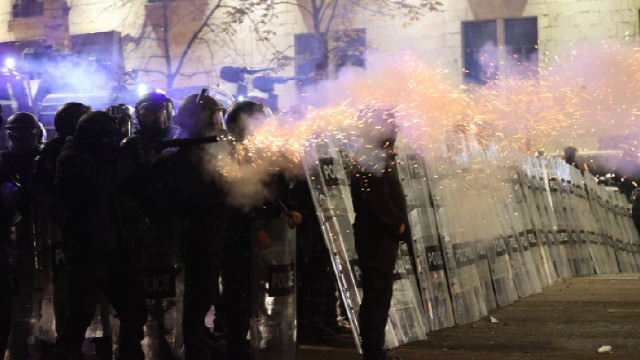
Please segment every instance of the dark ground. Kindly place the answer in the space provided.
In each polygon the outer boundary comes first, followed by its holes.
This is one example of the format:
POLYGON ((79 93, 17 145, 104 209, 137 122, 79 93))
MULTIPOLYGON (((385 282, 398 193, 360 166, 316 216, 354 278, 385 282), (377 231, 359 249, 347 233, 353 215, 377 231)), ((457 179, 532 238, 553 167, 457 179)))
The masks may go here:
MULTIPOLYGON (((491 311, 490 315, 497 319, 499 323, 491 323, 488 316, 475 323, 429 333, 428 340, 407 344, 394 351, 394 356, 399 356, 404 360, 471 360, 570 359, 640 360, 640 274, 622 274, 618 275, 561 280, 541 293, 521 300, 509 306, 491 311), (598 354, 596 350, 603 345, 610 345, 613 349, 612 354, 598 354)), ((346 335, 328 344, 301 345, 297 360, 354 360, 362 358, 356 353, 352 338, 346 335)))

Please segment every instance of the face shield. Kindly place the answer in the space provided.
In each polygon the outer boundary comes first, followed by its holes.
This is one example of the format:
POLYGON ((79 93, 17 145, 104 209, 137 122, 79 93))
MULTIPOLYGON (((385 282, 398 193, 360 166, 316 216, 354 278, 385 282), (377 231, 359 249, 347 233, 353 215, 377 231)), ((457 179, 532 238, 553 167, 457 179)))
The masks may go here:
POLYGON ((163 136, 168 130, 173 114, 173 105, 169 102, 164 101, 162 102, 151 102, 140 104, 136 108, 138 124, 143 131, 151 136, 163 136))
POLYGON ((7 140, 9 148, 10 149, 15 152, 24 153, 35 151, 42 139, 42 131, 40 128, 20 127, 13 127, 11 128, 7 128, 7 140))

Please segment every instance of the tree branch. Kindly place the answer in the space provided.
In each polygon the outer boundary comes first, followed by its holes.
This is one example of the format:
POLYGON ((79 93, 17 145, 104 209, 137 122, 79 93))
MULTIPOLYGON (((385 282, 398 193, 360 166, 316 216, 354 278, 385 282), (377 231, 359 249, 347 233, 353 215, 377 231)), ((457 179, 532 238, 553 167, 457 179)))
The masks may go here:
POLYGON ((199 28, 194 33, 190 39, 181 55, 177 66, 175 70, 171 76, 176 77, 180 72, 185 60, 193 45, 199 37, 200 33, 205 29, 208 23, 216 11, 220 8, 222 0, 218 0, 217 4, 210 11, 205 18, 203 22, 199 28))

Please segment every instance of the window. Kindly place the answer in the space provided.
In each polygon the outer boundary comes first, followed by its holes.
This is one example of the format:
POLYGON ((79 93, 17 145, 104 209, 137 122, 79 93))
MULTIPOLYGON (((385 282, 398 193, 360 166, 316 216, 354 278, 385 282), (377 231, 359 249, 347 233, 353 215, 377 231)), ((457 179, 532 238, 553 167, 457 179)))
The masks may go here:
POLYGON ((470 82, 483 84, 491 80, 495 79, 497 72, 497 61, 496 50, 498 46, 497 29, 497 25, 496 21, 480 21, 476 22, 467 22, 463 23, 463 29, 465 82, 470 82))
POLYGON ((514 70, 519 72, 521 76, 534 75, 537 73, 538 62, 537 49, 538 37, 537 18, 524 18, 520 19, 508 19, 504 20, 505 42, 506 55, 511 57, 517 66, 514 70))
POLYGON ((12 11, 14 19, 21 18, 28 18, 39 17, 43 15, 43 0, 15 0, 13 6, 12 11))
POLYGON ((537 73, 538 58, 537 51, 538 36, 537 27, 537 18, 512 19, 466 22, 462 23, 463 27, 464 77, 464 82, 469 83, 484 84, 496 79, 499 73, 509 71, 509 76, 531 76, 537 73))

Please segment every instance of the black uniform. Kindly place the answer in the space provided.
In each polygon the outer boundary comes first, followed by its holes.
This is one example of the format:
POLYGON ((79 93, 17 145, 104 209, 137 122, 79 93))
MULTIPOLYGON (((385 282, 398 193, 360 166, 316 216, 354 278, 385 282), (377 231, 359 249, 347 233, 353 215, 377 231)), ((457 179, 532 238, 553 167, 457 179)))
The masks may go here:
MULTIPOLYGON (((144 228, 133 228, 133 237, 139 241, 140 245, 136 257, 141 266, 143 275, 158 274, 173 274, 177 258, 177 234, 179 227, 175 218, 171 216, 173 212, 169 204, 163 202, 164 197, 158 191, 158 185, 167 169, 162 161, 157 161, 163 149, 156 140, 161 139, 149 136, 142 130, 137 130, 133 135, 125 140, 122 145, 124 151, 136 160, 141 166, 124 182, 119 191, 133 200, 138 207, 133 209, 132 213, 126 214, 126 218, 146 218, 150 220, 149 226, 144 228)), ((170 306, 161 298, 155 298, 147 301, 150 314, 148 328, 149 332, 151 357, 162 359, 170 359, 175 358, 165 337, 169 331, 165 323, 164 316, 170 306)))
MULTIPOLYGON (((57 359, 68 359, 80 349, 87 329, 91 322, 101 293, 105 296, 118 315, 120 322, 119 359, 145 359, 140 344, 144 336, 143 327, 146 321, 146 310, 141 282, 132 260, 133 246, 127 235, 127 225, 123 216, 124 210, 128 205, 126 199, 116 194, 116 190, 137 167, 131 158, 112 148, 100 139, 79 141, 81 128, 86 120, 96 116, 105 123, 108 115, 99 111, 83 116, 79 123, 75 139, 68 140, 57 163, 55 186, 59 189, 65 209, 63 232, 67 242, 66 257, 70 272, 70 313, 63 332, 58 339, 57 359)), ((114 148, 116 132, 114 119, 113 142, 114 148)))
POLYGON ((219 297, 219 278, 223 262, 223 238, 228 216, 228 211, 223 193, 215 179, 201 166, 207 158, 207 151, 201 146, 182 148, 177 151, 165 154, 159 161, 166 163, 166 176, 162 184, 162 192, 168 196, 168 202, 182 224, 181 244, 184 267, 184 283, 185 287, 183 311, 183 331, 186 360, 206 360, 211 358, 211 348, 208 343, 207 330, 204 323, 205 317, 210 308, 219 297))
POLYGON ((385 338, 385 330, 392 296, 393 274, 400 241, 409 239, 408 227, 402 235, 399 231, 403 224, 408 226, 405 198, 397 172, 394 155, 391 149, 381 148, 377 150, 368 149, 357 151, 351 179, 351 193, 356 214, 354 226, 355 243, 362 274, 363 299, 360 308, 360 330, 364 360, 386 359, 386 355, 383 349, 385 338))
POLYGON ((36 308, 39 304, 34 301, 36 289, 33 285, 35 280, 36 272, 34 241, 32 223, 32 215, 31 206, 32 196, 28 185, 32 174, 32 163, 37 154, 37 148, 31 151, 3 150, 0 154, 6 173, 11 178, 21 185, 15 206, 21 217, 21 221, 14 225, 14 231, 5 239, 9 241, 8 248, 10 252, 9 258, 10 270, 13 274, 14 288, 14 296, 12 300, 13 316, 13 336, 9 347, 11 355, 18 358, 27 357, 32 351, 27 341, 29 337, 33 335, 33 328, 32 321, 37 312, 36 308))
POLYGON ((4 356, 6 350, 11 329, 11 292, 9 269, 9 260, 7 250, 10 238, 9 229, 12 226, 19 220, 19 215, 13 205, 12 192, 14 189, 13 184, 4 168, 4 165, 0 158, 0 183, 2 187, 2 193, 0 197, 0 295, 0 328, 0 355, 4 356))

